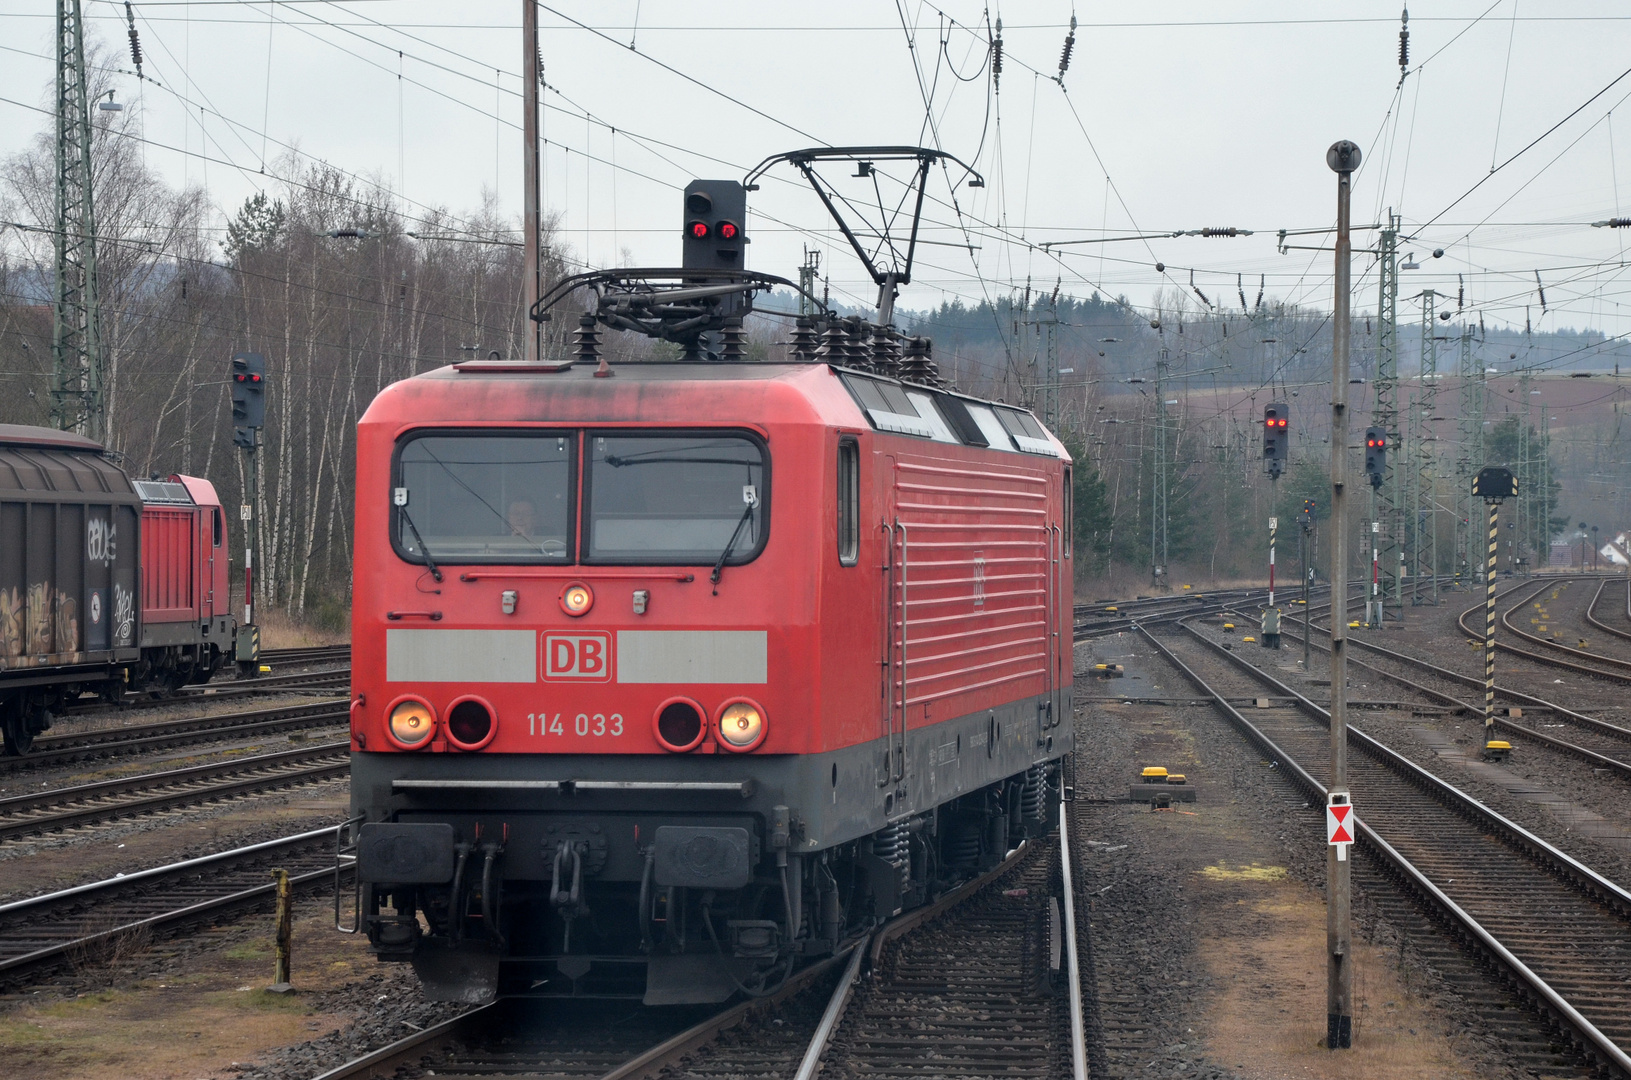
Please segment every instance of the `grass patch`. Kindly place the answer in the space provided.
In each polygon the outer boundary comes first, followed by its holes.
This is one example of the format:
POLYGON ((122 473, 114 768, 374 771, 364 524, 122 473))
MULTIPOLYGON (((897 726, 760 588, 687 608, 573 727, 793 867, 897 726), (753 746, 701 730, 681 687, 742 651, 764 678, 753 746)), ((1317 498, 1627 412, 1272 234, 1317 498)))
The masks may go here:
POLYGON ((265 942, 246 942, 226 950, 223 954, 225 958, 233 960, 254 960, 263 959, 273 954, 273 948, 265 942))
POLYGON ((1214 880, 1235 880, 1269 882, 1279 881, 1287 878, 1287 870, 1283 867, 1253 863, 1249 865, 1231 867, 1223 863, 1206 867, 1199 872, 1204 876, 1214 880))
POLYGON ((258 1011, 309 1014, 311 1005, 298 994, 280 994, 272 993, 263 988, 258 987, 250 991, 222 991, 206 995, 206 1000, 214 1004, 258 1011))

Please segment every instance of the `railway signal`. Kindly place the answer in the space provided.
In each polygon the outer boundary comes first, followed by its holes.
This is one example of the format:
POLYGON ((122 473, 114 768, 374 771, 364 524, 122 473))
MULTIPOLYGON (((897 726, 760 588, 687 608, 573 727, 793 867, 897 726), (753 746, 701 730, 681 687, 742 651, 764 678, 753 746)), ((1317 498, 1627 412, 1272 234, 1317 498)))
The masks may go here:
POLYGON ((1488 512, 1486 571, 1486 625, 1484 641, 1485 653, 1484 757, 1501 761, 1510 754, 1510 743, 1494 739, 1494 681, 1496 570, 1498 546, 1498 508, 1502 500, 1518 496, 1518 481, 1509 469, 1494 466, 1481 469, 1472 481, 1472 495, 1485 501, 1488 512))
POLYGON ((693 180, 686 188, 684 196, 685 220, 682 257, 682 269, 742 270, 745 266, 744 247, 747 241, 742 228, 746 213, 746 190, 740 182, 727 180, 693 180))
POLYGON ((1264 457, 1270 477, 1277 480, 1282 474, 1288 458, 1289 434, 1288 430, 1289 406, 1284 403, 1273 403, 1265 406, 1264 423, 1264 457))
POLYGON ((234 354, 231 360, 231 386, 235 444, 246 449, 253 449, 258 443, 257 433, 264 425, 265 358, 260 353, 246 352, 234 354))
POLYGON ((1365 469, 1372 487, 1377 489, 1382 485, 1386 467, 1387 441, 1386 428, 1375 426, 1367 428, 1366 435, 1365 469))
POLYGON ((243 619, 234 642, 234 655, 242 677, 256 677, 259 673, 259 633, 253 619, 253 559, 257 544, 254 511, 257 490, 256 453, 265 417, 264 395, 266 380, 264 355, 253 352, 239 352, 231 357, 231 386, 235 444, 243 449, 246 457, 246 488, 240 516, 245 532, 243 619))

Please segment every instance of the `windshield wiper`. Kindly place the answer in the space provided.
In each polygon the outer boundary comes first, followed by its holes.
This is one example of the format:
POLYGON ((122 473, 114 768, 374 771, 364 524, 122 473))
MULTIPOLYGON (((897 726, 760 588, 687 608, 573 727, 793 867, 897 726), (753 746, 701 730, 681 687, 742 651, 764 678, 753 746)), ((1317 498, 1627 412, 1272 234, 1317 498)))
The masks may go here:
POLYGON ((420 548, 429 569, 435 581, 439 583, 443 582, 443 575, 436 565, 428 547, 413 522, 405 506, 399 506, 398 511, 403 520, 408 526, 420 548))
POLYGON ((750 502, 736 525, 731 536, 720 555, 710 575, 710 582, 713 587, 713 595, 717 596, 717 585, 721 578, 724 565, 731 554, 744 528, 747 524, 757 506, 757 502, 750 502))

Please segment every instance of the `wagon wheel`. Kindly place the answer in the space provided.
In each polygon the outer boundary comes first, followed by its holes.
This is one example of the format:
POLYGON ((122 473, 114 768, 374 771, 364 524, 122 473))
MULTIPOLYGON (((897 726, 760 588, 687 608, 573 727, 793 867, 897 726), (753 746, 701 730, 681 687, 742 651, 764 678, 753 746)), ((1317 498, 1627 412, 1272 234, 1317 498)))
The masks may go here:
POLYGON ((15 756, 25 755, 31 750, 34 739, 34 732, 30 729, 23 709, 20 702, 15 700, 4 705, 3 716, 0 720, 0 729, 3 733, 4 751, 6 755, 15 756))

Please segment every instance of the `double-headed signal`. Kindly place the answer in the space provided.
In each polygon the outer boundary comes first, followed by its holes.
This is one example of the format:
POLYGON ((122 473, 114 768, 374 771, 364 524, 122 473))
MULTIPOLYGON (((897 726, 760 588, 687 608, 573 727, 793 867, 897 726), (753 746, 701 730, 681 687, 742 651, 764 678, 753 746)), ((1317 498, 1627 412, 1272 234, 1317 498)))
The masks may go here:
POLYGON ((1273 403, 1265 406, 1264 421, 1264 457, 1270 477, 1276 479, 1282 474, 1288 458, 1289 440, 1288 422, 1289 416, 1289 406, 1285 403, 1273 403))
POLYGON ((231 360, 231 385, 233 420, 235 429, 234 440, 237 446, 252 448, 256 445, 255 431, 264 426, 265 410, 264 394, 266 378, 264 356, 258 353, 246 352, 234 354, 231 360))
POLYGON ((743 245, 746 241, 741 224, 746 208, 746 193, 741 184, 734 181, 693 180, 687 187, 684 198, 686 216, 682 266, 687 269, 744 269, 743 245))
POLYGON ((1365 470, 1373 488, 1379 488, 1383 483, 1386 469, 1387 433, 1385 427, 1373 426, 1366 429, 1365 460, 1365 470))

